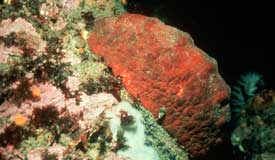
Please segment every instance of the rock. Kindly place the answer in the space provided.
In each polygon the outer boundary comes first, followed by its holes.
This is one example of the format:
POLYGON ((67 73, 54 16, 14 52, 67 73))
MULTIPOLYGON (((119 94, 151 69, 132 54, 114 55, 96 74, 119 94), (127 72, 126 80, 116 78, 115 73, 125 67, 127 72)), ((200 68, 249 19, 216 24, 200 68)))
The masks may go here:
POLYGON ((26 49, 37 51, 34 53, 37 55, 41 55, 45 54, 46 43, 42 38, 40 34, 36 32, 36 30, 32 24, 26 20, 22 18, 18 18, 13 21, 10 19, 6 19, 1 21, 0 24, 0 38, 2 38, 10 36, 14 33, 15 33, 15 38, 25 42, 22 44, 14 45, 12 42, 13 46, 12 45, 10 49, 8 49, 9 47, 4 50, 3 54, 8 54, 15 55, 15 51, 22 50, 22 46, 24 44, 26 49), (14 47, 16 46, 17 48, 14 47))
POLYGON ((206 153, 211 146, 221 142, 221 128, 230 118, 230 113, 229 106, 223 103, 228 99, 230 90, 228 86, 218 73, 217 65, 216 61, 194 45, 194 42, 188 34, 170 26, 165 25, 157 19, 135 14, 124 14, 117 17, 113 17, 96 20, 94 28, 88 40, 89 47, 94 53, 103 57, 107 65, 111 67, 115 76, 120 76, 124 85, 129 93, 141 102, 154 116, 157 120, 159 111, 165 109, 165 114, 161 121, 164 128, 183 145, 189 152, 192 157, 200 156, 206 153))

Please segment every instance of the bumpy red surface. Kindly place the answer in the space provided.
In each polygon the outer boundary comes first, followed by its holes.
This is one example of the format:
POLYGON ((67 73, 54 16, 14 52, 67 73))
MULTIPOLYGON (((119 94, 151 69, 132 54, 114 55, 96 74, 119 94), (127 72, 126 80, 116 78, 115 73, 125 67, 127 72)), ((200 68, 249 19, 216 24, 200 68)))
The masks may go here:
POLYGON ((128 91, 136 98, 140 100, 145 107, 157 118, 159 111, 162 107, 166 107, 166 114, 162 122, 163 127, 173 136, 177 138, 178 142, 184 145, 193 157, 202 155, 206 153, 211 145, 221 142, 220 133, 220 128, 229 120, 230 114, 229 107, 220 104, 229 97, 229 89, 227 85, 218 73, 216 61, 194 45, 193 41, 188 34, 170 26, 165 25, 157 19, 135 14, 125 14, 118 17, 106 18, 96 21, 93 31, 88 40, 90 49, 95 53, 104 57, 105 62, 111 67, 114 74, 121 77, 124 85, 128 91))

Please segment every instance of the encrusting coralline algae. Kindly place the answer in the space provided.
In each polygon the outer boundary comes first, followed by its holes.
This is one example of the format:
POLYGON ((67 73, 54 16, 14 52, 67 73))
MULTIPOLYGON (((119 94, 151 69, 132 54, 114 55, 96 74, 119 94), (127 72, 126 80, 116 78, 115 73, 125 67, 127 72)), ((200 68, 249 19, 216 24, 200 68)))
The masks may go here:
POLYGON ((88 34, 92 31, 94 20, 100 17, 116 16, 125 12, 125 10, 119 1, 111 0, 101 0, 97 1, 91 0, 84 1, 78 0, 65 0, 55 1, 51 0, 25 1, 16 1, 12 0, 0 5, 1 14, 0 19, 0 124, 0 159, 103 159, 110 160, 139 159, 140 157, 131 155, 134 151, 138 156, 143 154, 144 148, 148 148, 148 153, 152 159, 174 159, 183 160, 188 159, 187 154, 182 147, 178 146, 175 140, 169 136, 153 118, 150 112, 146 111, 138 102, 129 95, 118 77, 114 77, 110 69, 101 58, 90 51, 87 45, 88 34), (132 136, 138 135, 142 137, 142 147, 136 148, 134 139, 129 139, 129 130, 125 129, 125 119, 120 119, 121 112, 133 118, 133 125, 137 125, 137 129, 130 132, 132 136), (118 130, 112 130, 112 124, 113 120, 122 121, 122 125, 117 125, 118 130), (125 108, 120 106, 127 104, 125 108))

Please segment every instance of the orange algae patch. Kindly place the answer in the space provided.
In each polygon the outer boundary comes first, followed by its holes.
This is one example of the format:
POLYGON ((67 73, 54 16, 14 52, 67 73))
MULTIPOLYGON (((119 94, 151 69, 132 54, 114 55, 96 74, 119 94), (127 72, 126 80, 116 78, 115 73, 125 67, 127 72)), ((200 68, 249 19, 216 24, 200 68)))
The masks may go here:
POLYGON ((27 121, 27 117, 26 117, 21 114, 17 114, 13 119, 14 124, 18 126, 22 126, 26 125, 27 121))
POLYGON ((127 3, 127 0, 121 0, 121 2, 123 5, 127 5, 128 1, 127 3))
POLYGON ((31 90, 31 95, 34 97, 40 97, 41 93, 41 89, 37 87, 32 87, 31 90))
POLYGON ((84 53, 84 49, 83 48, 79 48, 79 50, 78 48, 79 54, 83 54, 84 53))

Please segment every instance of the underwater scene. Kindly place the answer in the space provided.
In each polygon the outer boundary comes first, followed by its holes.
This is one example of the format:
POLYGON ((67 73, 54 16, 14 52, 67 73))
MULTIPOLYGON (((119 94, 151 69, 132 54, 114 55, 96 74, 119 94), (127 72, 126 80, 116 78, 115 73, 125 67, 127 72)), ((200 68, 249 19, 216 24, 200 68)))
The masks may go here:
POLYGON ((236 0, 216 2, 199 0, 188 1, 166 0, 0 0, 0 160, 275 160, 275 85, 273 76, 275 68, 271 30, 271 22, 273 18, 271 4, 260 2, 248 2, 243 4, 236 0))

